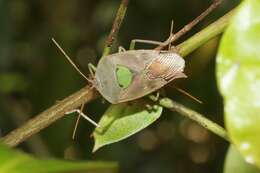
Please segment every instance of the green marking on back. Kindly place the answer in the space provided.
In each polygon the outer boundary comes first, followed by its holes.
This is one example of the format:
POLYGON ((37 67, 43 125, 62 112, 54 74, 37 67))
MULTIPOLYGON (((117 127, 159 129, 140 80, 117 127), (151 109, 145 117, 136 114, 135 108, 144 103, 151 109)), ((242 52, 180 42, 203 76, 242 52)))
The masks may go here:
POLYGON ((128 87, 132 82, 133 76, 132 72, 126 67, 125 66, 117 65, 116 71, 117 81, 120 87, 124 89, 128 87))

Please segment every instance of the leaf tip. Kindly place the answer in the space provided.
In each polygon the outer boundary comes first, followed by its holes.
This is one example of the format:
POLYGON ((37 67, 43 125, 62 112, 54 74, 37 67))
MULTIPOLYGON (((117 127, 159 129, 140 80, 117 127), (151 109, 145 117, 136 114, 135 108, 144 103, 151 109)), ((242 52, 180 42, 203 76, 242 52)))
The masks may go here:
POLYGON ((92 153, 94 153, 95 152, 103 146, 104 145, 101 145, 95 141, 94 148, 93 146, 92 153))

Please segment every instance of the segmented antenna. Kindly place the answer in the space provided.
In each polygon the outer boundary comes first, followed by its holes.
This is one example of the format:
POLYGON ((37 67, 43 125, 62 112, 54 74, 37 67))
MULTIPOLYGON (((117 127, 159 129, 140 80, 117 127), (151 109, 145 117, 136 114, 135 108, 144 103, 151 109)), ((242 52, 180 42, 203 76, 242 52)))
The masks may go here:
MULTIPOLYGON (((171 21, 170 32, 170 36, 175 34, 173 32, 174 20, 171 21)), ((171 41, 168 46, 168 49, 169 51, 172 45, 171 41)))
POLYGON ((77 66, 72 60, 61 47, 56 41, 53 37, 52 40, 57 47, 66 58, 69 62, 79 74, 89 82, 92 83, 92 81, 85 76, 80 70, 77 66))
MULTIPOLYGON (((99 127, 99 125, 94 121, 87 116, 82 112, 84 107, 84 104, 82 104, 81 109, 75 109, 65 113, 66 114, 68 114, 76 112, 78 113, 78 115, 75 126, 73 132, 72 139, 75 139, 75 136, 76 132, 79 122, 81 116, 91 123, 92 124, 97 127, 99 127)), ((52 40, 53 42, 61 52, 69 62, 79 74, 89 82, 92 83, 92 81, 85 76, 80 70, 77 66, 72 60, 61 47, 56 41, 53 37, 52 40)), ((90 89, 94 88, 94 87, 93 85, 90 89)))

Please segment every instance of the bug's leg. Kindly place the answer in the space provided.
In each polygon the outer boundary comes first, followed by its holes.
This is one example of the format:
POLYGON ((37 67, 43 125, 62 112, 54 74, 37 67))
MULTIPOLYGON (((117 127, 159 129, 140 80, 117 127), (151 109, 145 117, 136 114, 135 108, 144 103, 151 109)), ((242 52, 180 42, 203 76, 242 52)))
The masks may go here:
MULTIPOLYGON (((73 141, 75 138, 76 132, 79 124, 80 118, 81 117, 79 113, 78 115, 75 123, 73 132, 72 137, 73 141)), ((80 110, 82 112, 84 108, 84 104, 82 104, 80 110)))
MULTIPOLYGON (((150 100, 151 99, 153 102, 157 102, 159 100, 160 96, 160 91, 157 91, 156 94, 151 94, 148 96, 150 100)), ((156 105, 151 106, 150 104, 146 104, 146 107, 148 111, 152 111, 157 109, 158 107, 158 105, 154 104, 156 105)))
POLYGON ((163 43, 164 42, 149 40, 137 39, 133 39, 130 44, 129 50, 134 50, 135 49, 135 45, 138 41, 138 43, 142 43, 156 45, 162 45, 163 43))
POLYGON ((147 104, 145 105, 148 111, 150 111, 154 108, 149 104, 147 104))
POLYGON ((75 112, 77 113, 92 124, 97 127, 100 127, 98 124, 86 115, 79 109, 74 109, 65 113, 66 114, 76 113, 75 112))
MULTIPOLYGON (((142 43, 155 45, 160 46, 164 45, 164 42, 150 40, 138 39, 133 39, 130 44, 130 46, 129 50, 134 50, 135 48, 135 44, 138 43, 142 43)), ((171 24, 170 33, 170 38, 173 34, 173 27, 174 21, 172 20, 171 24)), ((169 43, 169 47, 170 49, 170 45, 169 43)))
POLYGON ((93 64, 89 63, 88 64, 88 69, 91 75, 91 77, 94 77, 95 71, 96 73, 96 68, 93 64))
POLYGON ((159 100, 160 96, 160 92, 158 91, 157 90, 156 94, 150 94, 149 97, 151 100, 155 102, 159 100))
POLYGON ((151 112, 157 109, 158 107, 158 105, 153 105, 147 104, 145 105, 148 112, 151 112))
POLYGON ((118 48, 118 52, 121 53, 121 52, 125 52, 126 50, 123 46, 119 46, 118 48))

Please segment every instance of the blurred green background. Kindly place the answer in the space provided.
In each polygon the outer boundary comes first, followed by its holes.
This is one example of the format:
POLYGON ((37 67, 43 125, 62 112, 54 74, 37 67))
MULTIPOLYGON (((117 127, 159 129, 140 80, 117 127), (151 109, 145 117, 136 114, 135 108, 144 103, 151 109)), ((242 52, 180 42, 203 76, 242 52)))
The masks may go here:
MULTIPOLYGON (((105 39, 109 32, 120 1, 110 0, 58 0, 54 1, 46 0, 13 0, 9 1, 0 1, 0 130, 2 137, 19 126, 28 119, 39 113, 82 87, 87 83, 72 67, 60 53, 51 41, 52 36, 56 39, 80 67, 84 73, 88 73, 87 64, 91 63, 96 64, 101 56, 105 39)), ((186 173, 221 172, 228 144, 224 141, 198 125, 176 113, 165 110, 162 117, 155 123, 139 133, 121 142, 104 147, 95 153, 91 152, 93 145, 93 140, 90 136, 94 128, 91 124, 85 121, 81 121, 76 138, 73 142, 71 136, 76 116, 66 116, 18 147, 39 157, 50 157, 63 158, 75 160, 109 160, 118 161, 120 165, 120 172, 131 173, 156 173, 160 172, 167 173, 173 172, 186 173)), ((209 6, 212 1, 200 0, 130 0, 129 7, 116 44, 128 48, 130 41, 136 38, 163 41, 168 37, 171 19, 175 21, 174 30, 176 31, 196 17, 209 6)), ((185 71, 189 78, 179 81, 175 84, 203 101, 202 105, 180 94, 170 85, 166 86, 167 96, 207 116, 214 121, 223 125, 223 109, 222 100, 216 87, 215 72, 215 56, 220 38, 215 38, 185 58, 187 65, 185 71)), ((217 19, 238 4, 238 0, 226 1, 215 11, 178 42, 182 41, 217 19)), ((109 104, 96 100, 86 106, 85 112, 97 122, 109 104)), ((137 48, 153 48, 149 46, 138 44, 137 48)))

